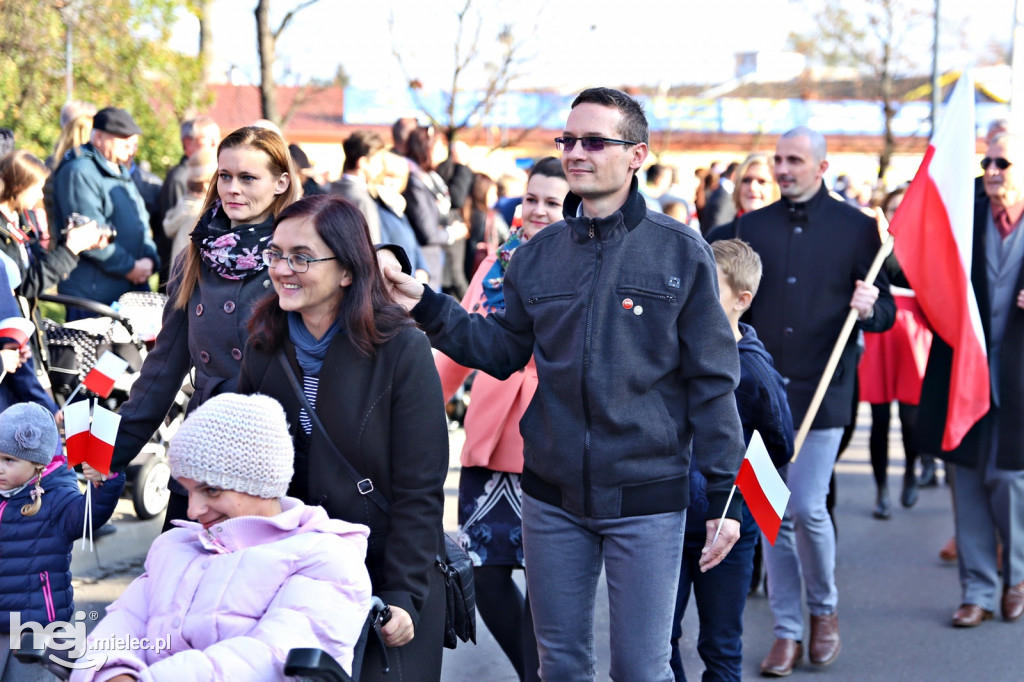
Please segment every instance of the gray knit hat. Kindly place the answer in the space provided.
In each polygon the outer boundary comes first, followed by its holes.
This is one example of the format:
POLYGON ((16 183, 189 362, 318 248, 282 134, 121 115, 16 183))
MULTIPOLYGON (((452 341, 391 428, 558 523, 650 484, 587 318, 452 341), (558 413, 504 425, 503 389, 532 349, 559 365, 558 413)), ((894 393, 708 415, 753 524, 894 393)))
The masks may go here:
POLYGON ((38 404, 25 402, 12 405, 0 414, 0 452, 44 466, 50 464, 57 449, 59 438, 54 418, 50 411, 38 404))
POLYGON ((222 489, 235 491, 266 499, 280 498, 285 495, 293 474, 294 449, 283 409, 277 401, 264 395, 221 394, 210 399, 189 415, 173 438, 168 451, 172 475, 177 478, 183 477, 222 489))

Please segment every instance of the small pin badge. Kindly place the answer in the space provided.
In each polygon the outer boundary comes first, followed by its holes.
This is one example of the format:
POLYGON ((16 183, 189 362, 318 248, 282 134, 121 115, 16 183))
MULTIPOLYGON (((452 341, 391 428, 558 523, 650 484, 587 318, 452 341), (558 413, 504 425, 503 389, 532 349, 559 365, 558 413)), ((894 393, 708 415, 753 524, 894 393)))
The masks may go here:
POLYGON ((622 302, 622 307, 626 310, 630 310, 633 308, 634 304, 633 300, 630 298, 625 298, 622 302))
POLYGON ((680 288, 681 284, 680 278, 676 276, 671 276, 668 281, 668 286, 675 288, 680 288))
POLYGON ((643 314, 643 307, 639 305, 633 309, 634 315, 638 316, 643 314))

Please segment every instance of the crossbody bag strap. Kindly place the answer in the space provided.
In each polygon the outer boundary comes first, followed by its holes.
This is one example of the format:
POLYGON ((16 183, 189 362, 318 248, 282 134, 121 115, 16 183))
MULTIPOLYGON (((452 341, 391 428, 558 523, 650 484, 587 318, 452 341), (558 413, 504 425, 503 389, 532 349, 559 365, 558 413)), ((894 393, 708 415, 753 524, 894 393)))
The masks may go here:
POLYGON ((277 357, 293 390, 307 413, 314 428, 319 431, 342 465, 343 470, 348 474, 355 484, 357 490, 361 495, 365 495, 385 513, 390 516, 390 503, 380 492, 376 490, 371 479, 362 476, 345 456, 341 453, 333 442, 301 387, 295 374, 283 350, 278 352, 277 357))

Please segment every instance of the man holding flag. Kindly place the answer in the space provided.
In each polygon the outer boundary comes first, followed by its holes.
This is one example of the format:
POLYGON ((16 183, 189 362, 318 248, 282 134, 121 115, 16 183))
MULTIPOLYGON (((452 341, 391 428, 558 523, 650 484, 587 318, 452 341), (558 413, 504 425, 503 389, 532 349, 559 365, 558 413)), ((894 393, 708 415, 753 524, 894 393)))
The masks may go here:
MULTIPOLYGON (((801 126, 780 136, 774 159, 774 171, 783 199, 739 218, 735 236, 749 243, 763 260, 762 288, 750 307, 750 324, 756 329, 784 381, 795 426, 803 421, 851 309, 856 309, 860 327, 866 331, 886 331, 895 319, 895 306, 883 274, 874 285, 863 281, 881 244, 876 222, 848 204, 831 197, 822 179, 828 167, 826 141, 820 133, 801 126)), ((828 487, 844 427, 850 422, 857 360, 856 336, 846 341, 836 371, 802 446, 786 469, 786 482, 792 493, 775 546, 765 548, 769 599, 773 614, 775 641, 759 670, 766 676, 788 676, 803 657, 804 619, 801 605, 804 588, 810 619, 809 659, 815 665, 828 665, 838 657, 840 647, 835 576, 835 531, 826 507, 828 487)))
MULTIPOLYGON (((941 254, 929 254, 929 263, 915 263, 899 254, 904 233, 910 237, 917 226, 906 225, 894 218, 897 253, 914 288, 932 295, 931 305, 944 304, 947 310, 973 288, 977 319, 985 335, 976 334, 970 319, 940 320, 941 311, 931 312, 922 300, 922 307, 937 330, 923 384, 919 423, 923 447, 938 454, 952 465, 955 483, 953 492, 962 597, 951 623, 956 627, 973 627, 992 617, 998 593, 997 534, 1003 545, 1001 610, 1004 620, 1015 621, 1024 613, 1024 491, 1024 309, 1024 235, 1019 227, 1024 209, 1024 139, 1008 133, 996 136, 988 145, 982 163, 985 194, 974 201, 973 242, 953 263, 971 263, 970 281, 964 281, 964 291, 929 291, 940 286, 918 288, 908 262, 925 278, 942 263, 941 254), (938 329, 946 321, 952 329, 938 329)), ((951 220, 956 208, 943 192, 943 170, 955 165, 941 162, 941 129, 914 183, 929 181, 938 191, 921 193, 919 208, 927 212, 935 199, 942 200, 951 220)), ((946 239, 950 221, 928 221, 928 241, 941 245, 946 239)), ((973 139, 973 110, 968 124, 958 126, 973 139)), ((960 180, 968 189, 972 178, 964 171, 960 180)), ((957 94, 953 95, 948 112, 955 115, 957 94)), ((904 218, 912 221, 910 210, 904 218)))

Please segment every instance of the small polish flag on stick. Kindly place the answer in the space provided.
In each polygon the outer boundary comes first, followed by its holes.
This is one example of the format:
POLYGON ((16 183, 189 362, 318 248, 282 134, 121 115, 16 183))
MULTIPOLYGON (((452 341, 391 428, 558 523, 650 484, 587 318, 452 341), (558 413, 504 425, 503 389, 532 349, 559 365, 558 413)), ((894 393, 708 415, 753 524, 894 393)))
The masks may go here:
POLYGON ((109 475, 112 456, 121 416, 98 405, 93 410, 89 451, 86 462, 95 469, 105 475, 109 475))
POLYGON ((98 360, 94 367, 88 372, 83 381, 85 387, 103 398, 107 398, 110 394, 117 378, 121 376, 128 368, 129 363, 110 351, 106 351, 98 360))
POLYGON ((68 463, 68 467, 74 467, 86 461, 89 456, 91 436, 90 429, 90 412, 89 401, 84 400, 64 405, 64 426, 68 463))
POLYGON ((5 338, 14 340, 20 347, 25 345, 35 330, 33 323, 24 317, 10 317, 0 321, 0 338, 5 338))
POLYGON ((771 544, 775 543, 791 493, 775 467, 758 431, 754 431, 744 459, 736 479, 736 484, 741 491, 754 519, 771 544))
MULTIPOLYGON (((759 432, 754 430, 739 472, 726 503, 727 511, 737 487, 741 490, 745 501, 755 521, 770 543, 774 546, 791 493, 776 469, 769 455, 759 432)), ((725 518, 724 513, 711 543, 713 548, 725 518)))

